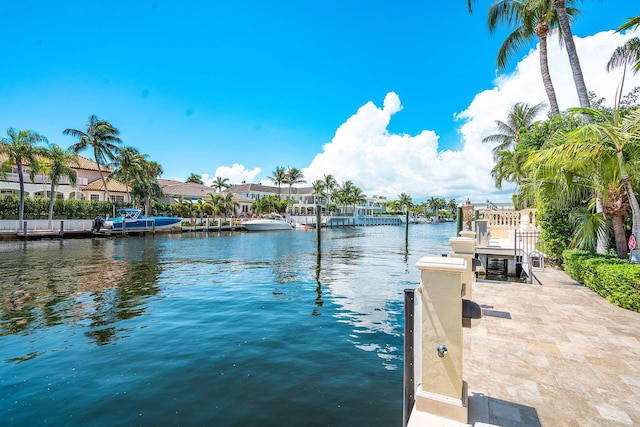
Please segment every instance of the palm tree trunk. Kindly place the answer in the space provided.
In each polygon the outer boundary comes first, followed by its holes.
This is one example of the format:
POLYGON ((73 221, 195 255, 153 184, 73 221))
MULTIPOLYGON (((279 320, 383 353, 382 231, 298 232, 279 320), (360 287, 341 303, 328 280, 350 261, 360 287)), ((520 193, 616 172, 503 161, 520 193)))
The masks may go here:
MULTIPOLYGON (((636 197, 629 178, 628 176, 623 176, 622 179, 623 183, 631 209, 632 215, 632 234, 637 240, 640 235, 640 206, 636 197)), ((632 262, 634 261, 634 257, 632 257, 632 262)), ((636 248, 634 252, 639 250, 636 248)))
POLYGON ((546 35, 540 38, 540 65, 541 73, 545 90, 548 98, 551 111, 553 115, 559 114, 559 109, 553 84, 551 78, 548 66, 547 37, 546 35))
POLYGON ((587 90, 582 72, 569 21, 566 11, 566 7, 565 0, 552 0, 558 16, 559 24, 561 29, 573 75, 574 82, 576 87, 580 105, 583 108, 590 108, 590 103, 587 90))
POLYGON ((619 259, 626 259, 628 256, 627 245, 624 227, 624 217, 620 215, 612 215, 611 218, 614 233, 616 248, 616 253, 619 259))
POLYGON ((25 197, 24 192, 25 194, 24 187, 24 175, 21 162, 16 162, 18 172, 19 182, 20 194, 19 217, 19 227, 22 227, 22 223, 24 218, 24 206, 25 202, 24 197, 25 197))
POLYGON ((54 181, 55 180, 51 179, 50 192, 49 209, 48 218, 49 224, 49 228, 51 228, 52 224, 53 211, 54 203, 54 196, 55 186, 54 181))

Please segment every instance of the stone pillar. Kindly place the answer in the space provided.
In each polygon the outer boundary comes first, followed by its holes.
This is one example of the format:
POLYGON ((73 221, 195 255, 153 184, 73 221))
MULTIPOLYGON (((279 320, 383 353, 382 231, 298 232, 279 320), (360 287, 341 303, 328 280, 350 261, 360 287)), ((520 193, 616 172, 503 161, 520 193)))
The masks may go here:
POLYGON ((475 275, 473 271, 473 259, 475 255, 476 239, 471 237, 454 237, 449 240, 451 245, 451 249, 449 256, 456 258, 460 258, 466 260, 466 269, 463 275, 462 281, 463 285, 463 293, 462 297, 465 299, 472 300, 473 294, 473 284, 475 281, 475 275))
POLYGON ((416 297, 421 299, 421 324, 416 326, 416 334, 421 333, 421 378, 416 378, 420 383, 415 398, 414 412, 430 414, 464 423, 468 422, 467 387, 462 378, 463 355, 462 318, 462 278, 467 269, 466 260, 461 258, 445 257, 423 257, 416 265, 421 271, 421 285, 417 288, 416 297))

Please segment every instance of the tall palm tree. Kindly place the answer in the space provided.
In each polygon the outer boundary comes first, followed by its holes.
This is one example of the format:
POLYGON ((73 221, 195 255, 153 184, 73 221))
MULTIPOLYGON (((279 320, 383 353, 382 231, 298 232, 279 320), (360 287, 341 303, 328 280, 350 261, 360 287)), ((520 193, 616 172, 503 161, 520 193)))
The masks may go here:
POLYGON ((560 27, 569 60, 573 75, 573 79, 575 84, 580 106, 583 108, 590 108, 590 102, 579 59, 574 41, 568 11, 567 13, 566 0, 552 0, 558 16, 558 23, 560 27))
POLYGON ((75 186, 77 181, 77 173, 73 167, 78 165, 77 154, 71 150, 65 150, 56 144, 52 144, 49 149, 44 152, 45 161, 48 163, 48 173, 50 180, 50 194, 48 218, 50 227, 53 216, 53 212, 55 196, 55 188, 59 183, 61 178, 68 177, 72 186, 75 186))
POLYGON ((291 191, 293 185, 307 182, 303 179, 304 177, 302 171, 296 168, 288 167, 286 171, 285 178, 283 182, 288 184, 289 188, 288 199, 288 204, 291 203, 291 191))
POLYGON ((101 167, 116 159, 120 149, 119 144, 123 143, 119 135, 119 130, 106 120, 98 119, 97 115, 90 115, 86 124, 86 130, 82 131, 76 129, 68 128, 63 131, 63 135, 69 135, 79 140, 69 148, 77 153, 90 147, 93 151, 94 159, 98 167, 105 193, 105 199, 108 201, 110 197, 105 178, 101 167))
POLYGON ((212 187, 218 192, 220 192, 224 189, 228 189, 231 185, 229 183, 229 178, 224 178, 220 176, 217 176, 214 180, 211 186, 212 187))
POLYGON ((545 106, 544 103, 539 103, 533 106, 521 102, 513 105, 510 109, 508 113, 506 122, 495 120, 499 133, 493 134, 486 137, 481 142, 499 143, 493 149, 494 157, 497 161, 500 153, 506 150, 513 150, 521 140, 522 132, 530 127, 534 122, 537 116, 545 106))
POLYGON ((39 165, 36 157, 44 153, 44 147, 38 147, 37 144, 48 141, 45 137, 32 130, 17 130, 11 127, 7 131, 7 137, 0 138, 0 153, 6 155, 7 157, 0 170, 5 171, 15 165, 18 173, 20 192, 19 222, 22 223, 24 216, 24 166, 28 164, 30 168, 29 175, 32 182, 38 170, 39 165))
MULTIPOLYGON (((558 22, 566 48, 579 100, 580 105, 583 109, 590 107, 590 103, 587 89, 584 80, 571 29, 571 26, 565 0, 552 0, 558 18, 558 22)), ((473 5, 477 0, 467 0, 469 14, 473 12, 473 5)))
POLYGON ((147 156, 142 154, 134 147, 123 147, 119 152, 116 158, 109 166, 111 168, 115 170, 113 176, 125 184, 128 199, 133 203, 130 192, 135 178, 142 170, 144 162, 147 156))
MULTIPOLYGON (((537 36, 539 43, 539 55, 540 69, 545 90, 548 98, 551 111, 554 115, 560 113, 548 65, 547 40, 550 29, 558 27, 558 20, 556 11, 553 7, 551 0, 497 0, 490 7, 488 17, 488 25, 491 35, 495 32, 499 23, 515 27, 514 31, 509 34, 499 49, 497 63, 499 70, 504 70, 512 56, 528 42, 537 36)), ((568 17, 574 17, 579 10, 572 8, 567 8, 568 17)))
POLYGON ((286 176, 287 172, 285 168, 279 166, 272 172, 272 176, 268 177, 278 188, 278 197, 280 200, 281 194, 281 186, 284 182, 285 184, 286 176))
POLYGON ((610 71, 615 68, 619 67, 623 67, 623 73, 616 94, 615 103, 619 109, 622 98, 627 68, 630 64, 633 74, 636 74, 640 69, 640 38, 635 37, 628 40, 624 45, 620 46, 615 50, 607 64, 606 69, 610 71))

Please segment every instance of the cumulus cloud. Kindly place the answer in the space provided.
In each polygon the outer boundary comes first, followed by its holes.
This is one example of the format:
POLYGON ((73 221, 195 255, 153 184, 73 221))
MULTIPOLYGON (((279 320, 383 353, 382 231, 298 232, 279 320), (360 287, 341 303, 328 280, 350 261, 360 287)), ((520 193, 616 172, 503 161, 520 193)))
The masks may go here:
POLYGON ((261 173, 261 168, 257 167, 249 170, 244 166, 235 162, 231 167, 227 166, 219 166, 213 175, 205 174, 202 175, 202 179, 206 185, 211 185, 217 176, 229 179, 229 184, 241 184, 243 181, 249 183, 254 181, 255 177, 261 173))
MULTIPOLYGON (((512 188, 505 187, 503 191, 496 190, 490 175, 493 163, 490 145, 481 142, 484 137, 495 132, 495 120, 505 120, 509 109, 515 102, 525 102, 532 105, 546 100, 539 68, 539 53, 537 48, 530 51, 517 65, 513 73, 496 76, 493 88, 477 94, 469 106, 454 117, 461 123, 459 131, 463 144, 460 150, 439 150, 438 136, 434 130, 424 130, 416 135, 392 134, 387 129, 393 115, 402 110, 399 96, 393 92, 386 94, 382 109, 370 101, 361 107, 338 128, 333 138, 303 171, 308 183, 322 178, 324 174, 332 174, 340 181, 351 180, 369 196, 376 194, 394 198, 402 192, 410 193, 415 201, 432 196, 459 199, 509 201, 512 188)), ((610 31, 575 40, 587 88, 612 103, 622 70, 606 71, 605 66, 615 48, 639 33, 620 34, 610 31)), ((579 105, 566 53, 557 42, 557 36, 549 39, 549 66, 561 110, 579 105)), ((640 84, 640 76, 627 76, 627 91, 640 84)))

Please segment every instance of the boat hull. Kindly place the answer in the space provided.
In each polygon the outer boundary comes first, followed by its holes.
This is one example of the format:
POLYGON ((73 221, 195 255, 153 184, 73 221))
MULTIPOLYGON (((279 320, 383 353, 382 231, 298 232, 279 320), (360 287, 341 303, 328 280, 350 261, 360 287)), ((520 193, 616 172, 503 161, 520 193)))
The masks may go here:
MULTIPOLYGON (((134 221, 125 221, 125 229, 130 231, 139 230, 149 230, 154 229, 158 231, 176 229, 180 228, 181 219, 179 218, 159 217, 155 218, 140 218, 134 221)), ((111 224, 111 230, 122 230, 123 221, 115 219, 111 224)))
POLYGON ((266 231, 287 230, 291 230, 293 227, 288 222, 282 221, 256 220, 258 221, 248 221, 243 223, 244 228, 249 231, 266 231))

